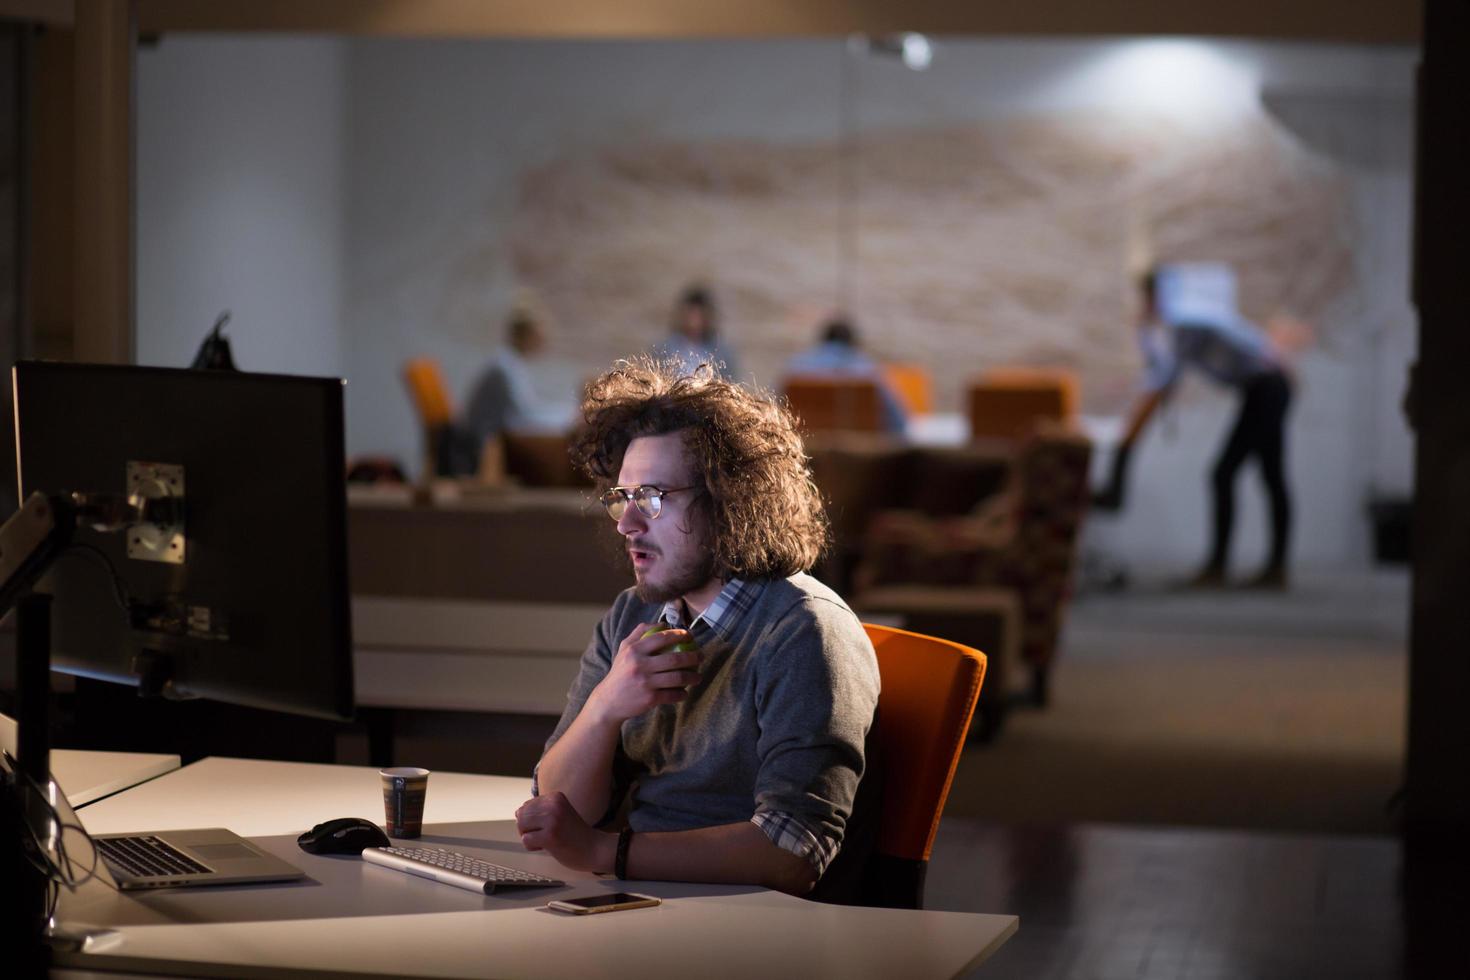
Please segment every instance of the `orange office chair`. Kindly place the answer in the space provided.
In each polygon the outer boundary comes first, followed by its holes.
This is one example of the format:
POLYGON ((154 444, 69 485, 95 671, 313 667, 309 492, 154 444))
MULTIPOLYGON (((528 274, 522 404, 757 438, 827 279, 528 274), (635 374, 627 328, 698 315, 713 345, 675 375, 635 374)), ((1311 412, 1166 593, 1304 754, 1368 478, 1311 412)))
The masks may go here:
POLYGON ((403 368, 404 377, 421 423, 427 427, 438 427, 449 423, 452 417, 452 410, 448 389, 437 361, 426 356, 407 360, 403 368))
POLYGON ((438 362, 434 358, 420 357, 407 360, 403 366, 403 377, 423 432, 424 474, 440 475, 445 471, 445 442, 451 429, 453 410, 447 387, 438 362))
POLYGON ((898 396, 909 413, 925 415, 933 413, 933 383, 931 374, 924 366, 908 363, 884 363, 881 369, 883 375, 888 384, 898 396))
POLYGON ((985 654, 951 641, 888 627, 863 624, 877 654, 881 682, 878 749, 883 753, 883 787, 877 844, 865 876, 863 900, 866 905, 921 909, 925 876, 936 832, 985 674, 985 654))

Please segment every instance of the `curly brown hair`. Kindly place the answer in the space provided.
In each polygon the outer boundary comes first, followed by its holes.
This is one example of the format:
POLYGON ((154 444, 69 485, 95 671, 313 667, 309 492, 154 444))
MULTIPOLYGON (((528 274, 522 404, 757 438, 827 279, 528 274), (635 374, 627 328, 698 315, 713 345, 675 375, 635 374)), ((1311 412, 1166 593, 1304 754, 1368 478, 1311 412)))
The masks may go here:
POLYGON ((707 492, 698 496, 711 525, 714 573, 722 579, 784 577, 813 568, 828 542, 828 522, 793 415, 770 395, 720 378, 708 364, 686 373, 677 362, 644 357, 617 361, 612 368, 588 384, 582 406, 584 424, 572 440, 571 461, 604 490, 616 481, 626 450, 634 438, 684 432, 695 470, 707 492))

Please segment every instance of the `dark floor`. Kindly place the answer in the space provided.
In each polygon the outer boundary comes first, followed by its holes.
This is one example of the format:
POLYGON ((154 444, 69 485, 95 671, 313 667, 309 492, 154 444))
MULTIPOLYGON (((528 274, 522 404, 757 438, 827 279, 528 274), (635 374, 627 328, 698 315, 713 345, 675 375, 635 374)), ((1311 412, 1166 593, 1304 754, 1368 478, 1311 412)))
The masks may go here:
POLYGON ((1250 832, 1087 825, 1022 828, 963 818, 944 820, 934 847, 926 893, 926 907, 954 911, 1008 912, 1021 917, 1020 931, 974 975, 992 980, 1108 980, 1112 978, 1170 978, 1174 980, 1293 980, 1317 977, 1351 980, 1470 976, 1470 962, 1464 972, 1408 971, 1404 962, 1405 940, 1399 896, 1399 843, 1393 838, 1288 835, 1250 832))
MULTIPOLYGON (((1106 980, 1110 978, 1442 980, 1470 978, 1470 956, 1458 939, 1470 922, 1463 868, 1416 876, 1415 902, 1406 902, 1403 852, 1387 802, 1401 778, 1407 593, 1403 575, 1309 577, 1287 594, 1195 594, 1143 589, 1075 602, 1055 680, 1056 701, 1047 711, 1018 716, 994 746, 967 751, 933 850, 926 905, 933 909, 1016 913, 1021 929, 976 975, 1001 980, 1106 980), (1188 760, 1185 766, 1164 765, 1170 751, 1188 760)), ((1442 849, 1415 867, 1446 865, 1442 849)))

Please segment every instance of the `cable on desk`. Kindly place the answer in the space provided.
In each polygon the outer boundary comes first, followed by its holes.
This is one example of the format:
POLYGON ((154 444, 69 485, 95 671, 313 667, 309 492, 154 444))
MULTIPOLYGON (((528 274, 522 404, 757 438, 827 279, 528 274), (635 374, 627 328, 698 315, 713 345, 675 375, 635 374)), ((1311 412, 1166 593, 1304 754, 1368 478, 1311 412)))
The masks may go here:
POLYGON ((19 769, 10 753, 5 754, 21 794, 22 822, 25 834, 22 849, 27 861, 48 880, 48 913, 53 911, 61 885, 73 892, 96 877, 99 855, 84 827, 77 823, 65 823, 46 791, 19 769), (90 862, 74 859, 67 842, 68 831, 73 831, 90 853, 90 862), (43 839, 43 831, 37 828, 34 816, 39 811, 49 840, 43 839), (37 803, 30 801, 32 795, 37 803))

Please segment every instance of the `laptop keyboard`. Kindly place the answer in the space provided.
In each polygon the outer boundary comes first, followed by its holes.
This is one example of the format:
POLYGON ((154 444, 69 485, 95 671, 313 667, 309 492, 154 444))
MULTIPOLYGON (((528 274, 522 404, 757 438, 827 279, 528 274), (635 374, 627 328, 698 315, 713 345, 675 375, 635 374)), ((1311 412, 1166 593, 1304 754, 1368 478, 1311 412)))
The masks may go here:
POLYGON ((140 836, 100 838, 95 841, 104 860, 116 870, 130 875, 144 877, 211 873, 211 869, 190 858, 182 852, 153 836, 140 836))
POLYGON ((464 854, 443 849, 419 847, 412 848, 396 847, 388 847, 378 849, 428 867, 440 868, 468 875, 499 887, 561 885, 561 881, 538 874, 490 863, 464 854))

